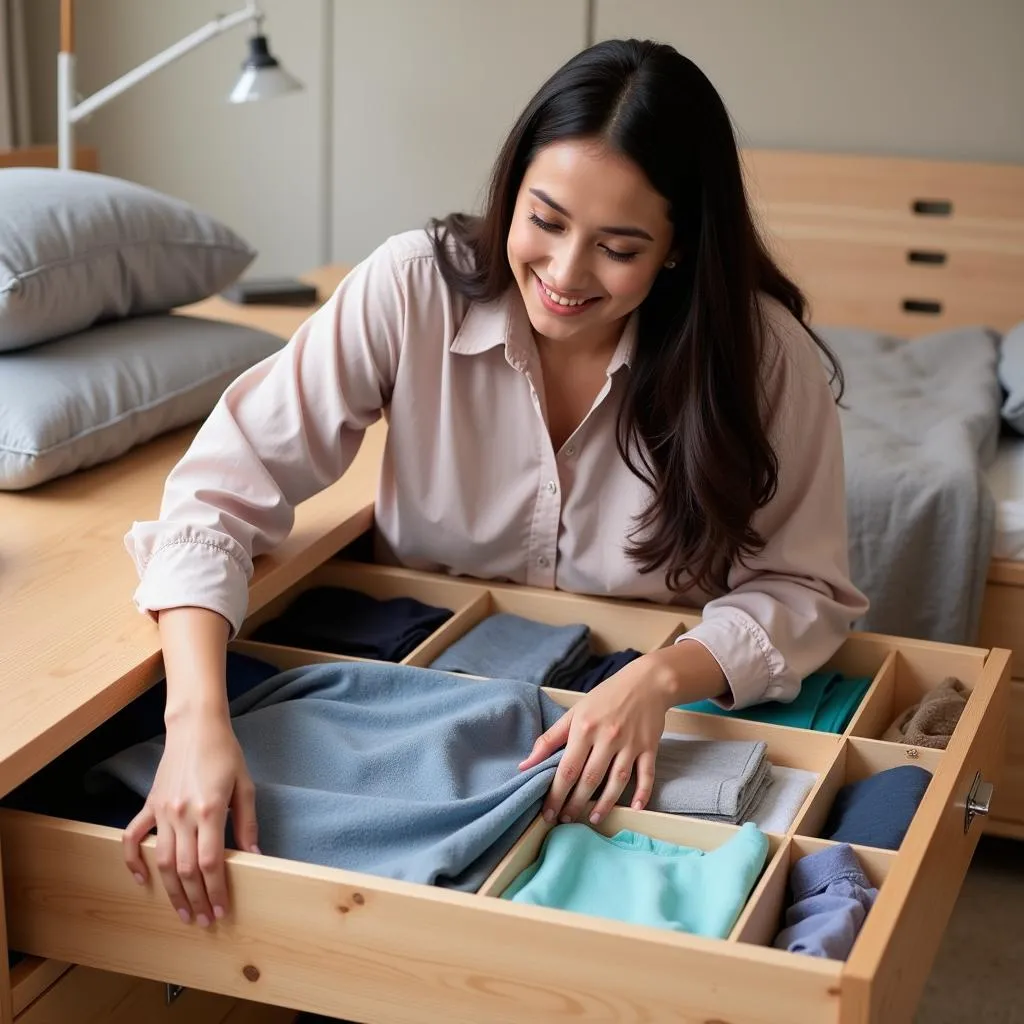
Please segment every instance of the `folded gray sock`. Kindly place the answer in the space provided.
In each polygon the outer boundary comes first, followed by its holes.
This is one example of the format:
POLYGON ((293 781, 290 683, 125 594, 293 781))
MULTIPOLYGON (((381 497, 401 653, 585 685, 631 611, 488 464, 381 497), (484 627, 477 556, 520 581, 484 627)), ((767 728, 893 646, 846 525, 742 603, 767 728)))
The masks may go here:
MULTIPOLYGON (((733 824, 747 820, 765 795, 771 780, 771 765, 766 756, 766 744, 762 741, 725 741, 664 735, 659 745, 653 791, 647 806, 652 810, 700 817, 733 824)), ((630 782, 619 802, 627 805, 635 792, 635 779, 630 782)))

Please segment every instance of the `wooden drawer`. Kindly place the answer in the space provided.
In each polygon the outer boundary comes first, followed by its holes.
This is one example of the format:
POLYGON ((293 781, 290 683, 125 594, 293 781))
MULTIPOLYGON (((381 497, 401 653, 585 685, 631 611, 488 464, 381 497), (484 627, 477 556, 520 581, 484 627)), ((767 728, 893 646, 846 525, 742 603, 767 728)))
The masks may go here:
POLYGON ((986 831, 1009 838, 1024 839, 1024 680, 1011 680, 1006 732, 1005 754, 1000 785, 993 801, 991 815, 986 825, 986 831))
MULTIPOLYGON (((833 735, 673 710, 666 715, 666 728, 720 738, 764 738, 773 764, 814 770, 819 779, 787 833, 769 835, 770 860, 728 939, 708 939, 516 904, 494 898, 536 852, 547 826, 538 818, 477 893, 458 892, 244 853, 228 855, 233 912, 207 931, 181 925, 157 882, 139 888, 124 867, 118 830, 15 811, 0 812, 0 840, 11 945, 34 954, 157 980, 170 976, 197 989, 368 1022, 449 1022, 506 1024, 585 1020, 676 1021, 682 1024, 909 1024, 982 827, 965 823, 965 806, 976 772, 995 782, 1007 709, 1009 652, 859 634, 848 639, 828 667, 874 680, 844 735, 833 735), (818 835, 837 789, 845 783, 906 762, 932 769, 932 779, 899 852, 858 848, 862 864, 881 890, 846 963, 798 956, 771 947, 784 902, 789 869, 796 860, 829 844, 818 835), (950 674, 959 677, 973 693, 947 750, 930 752, 878 740, 893 717, 950 674)), ((447 579, 400 570, 331 562, 249 622, 243 636, 306 586, 330 582, 384 595, 403 593, 452 608, 454 616, 406 660, 420 666, 491 611, 508 610, 554 624, 584 622, 592 626, 596 647, 651 649, 670 642, 696 618, 673 609, 447 579)), ((619 807, 600 827, 604 832, 625 827, 674 842, 711 850, 736 832, 728 825, 619 807)), ((242 640, 234 645, 284 667, 331 657, 242 640)), ((566 707, 579 695, 549 690, 566 707)), ((154 838, 144 850, 155 879, 154 838)))
POLYGON ((154 981, 48 960, 30 958, 15 966, 12 975, 15 1024, 195 1024, 287 1024, 294 1019, 294 1011, 242 1001, 225 996, 179 988, 154 981))
POLYGON ((1011 674, 1016 677, 1024 677, 1024 586, 990 581, 986 583, 978 637, 979 645, 1004 648, 1012 651, 1011 674))

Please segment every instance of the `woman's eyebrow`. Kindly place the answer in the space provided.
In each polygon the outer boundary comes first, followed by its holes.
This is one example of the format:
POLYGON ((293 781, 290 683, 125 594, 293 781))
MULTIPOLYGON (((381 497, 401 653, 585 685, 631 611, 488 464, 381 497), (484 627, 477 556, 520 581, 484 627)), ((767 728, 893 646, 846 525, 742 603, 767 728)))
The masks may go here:
MULTIPOLYGON (((598 228, 599 233, 644 239, 650 241, 654 241, 653 237, 646 231, 638 227, 632 226, 607 226, 598 228)), ((572 217, 568 210, 543 191, 535 188, 530 188, 529 192, 556 211, 571 221, 572 217)))

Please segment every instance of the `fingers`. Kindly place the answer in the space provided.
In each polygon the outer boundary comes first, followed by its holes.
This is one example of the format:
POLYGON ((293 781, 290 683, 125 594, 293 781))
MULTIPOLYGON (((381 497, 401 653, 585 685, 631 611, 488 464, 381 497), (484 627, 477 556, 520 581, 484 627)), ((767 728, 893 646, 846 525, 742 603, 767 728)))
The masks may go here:
MULTIPOLYGON (((611 763, 616 756, 613 749, 595 747, 591 751, 578 780, 563 809, 561 817, 562 822, 581 820, 586 814, 587 807, 596 792, 606 778, 611 763)), ((627 769, 627 781, 629 777, 629 769, 627 769)))
POLYGON ((260 853, 258 846, 258 833, 255 798, 255 787, 247 773, 239 778, 234 791, 231 806, 232 822, 235 839, 239 849, 254 853, 260 853))
POLYGON ((191 907, 177 872, 176 834, 168 819, 158 819, 157 828, 156 858, 160 876, 171 903, 184 923, 189 923, 192 918, 191 907))
POLYGON ((127 867, 132 873, 137 883, 141 885, 147 882, 149 878, 149 872, 141 853, 141 843, 154 827, 156 822, 155 816, 148 801, 140 813, 132 820, 124 831, 122 839, 123 851, 127 867))
POLYGON ((177 874, 189 905, 198 923, 206 928, 213 918, 213 912, 209 902, 198 860, 198 836, 199 826, 182 811, 178 811, 171 819, 174 830, 175 855, 174 862, 177 874))
POLYGON ((536 740, 529 756, 521 762, 518 767, 522 771, 541 763, 566 744, 570 733, 573 709, 569 709, 554 725, 536 740))
POLYGON ((652 751, 644 751, 637 758, 636 767, 637 781, 631 807, 638 810, 646 808, 652 794, 655 780, 656 752, 652 751))
POLYGON ((596 824, 607 815, 612 808, 616 805, 629 781, 633 770, 633 757, 625 751, 620 751, 612 763, 604 789, 590 816, 591 823, 596 824))
POLYGON ((550 823, 558 819, 564 822, 571 821, 564 809, 564 805, 583 774, 584 768, 588 765, 593 745, 587 729, 578 727, 570 738, 559 764, 543 807, 543 817, 550 823))
MULTIPOLYGON (((214 809, 204 808, 199 811, 197 839, 197 886, 208 900, 212 920, 222 918, 227 914, 228 898, 224 858, 224 837, 227 809, 214 809)), ((205 925, 201 915, 198 923, 205 925)), ((193 900, 193 906, 198 912, 198 908, 193 900)))

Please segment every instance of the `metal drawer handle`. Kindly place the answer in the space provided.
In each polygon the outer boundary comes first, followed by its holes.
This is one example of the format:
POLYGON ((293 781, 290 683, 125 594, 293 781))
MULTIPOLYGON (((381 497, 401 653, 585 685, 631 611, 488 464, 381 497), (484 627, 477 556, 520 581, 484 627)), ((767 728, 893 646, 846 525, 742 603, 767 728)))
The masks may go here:
POLYGON ((166 983, 165 988, 165 1006, 170 1007, 181 995, 185 990, 184 986, 177 985, 170 983, 166 983))
POLYGON ((989 814, 994 788, 992 783, 983 781, 980 771, 975 776, 966 804, 964 832, 968 831, 975 816, 989 814))

